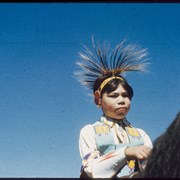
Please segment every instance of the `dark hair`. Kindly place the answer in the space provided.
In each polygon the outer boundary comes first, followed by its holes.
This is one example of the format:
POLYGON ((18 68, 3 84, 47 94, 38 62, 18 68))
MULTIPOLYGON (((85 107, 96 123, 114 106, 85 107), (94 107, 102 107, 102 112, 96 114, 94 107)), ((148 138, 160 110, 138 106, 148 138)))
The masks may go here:
MULTIPOLYGON (((130 99, 132 99, 133 95, 133 91, 132 87, 128 84, 127 80, 125 80, 125 78, 121 76, 118 77, 120 77, 124 80, 118 79, 113 79, 108 82, 104 87, 101 92, 101 97, 104 93, 108 93, 108 94, 117 89, 117 88, 120 83, 123 87, 128 93, 130 99)), ((105 76, 107 77, 99 78, 97 79, 94 84, 93 92, 94 92, 99 89, 100 86, 104 80, 110 77, 111 76, 105 76)))
POLYGON ((180 137, 179 133, 180 131, 180 112, 179 112, 174 120, 169 126, 166 131, 155 140, 153 147, 153 149, 149 158, 144 172, 143 175, 144 178, 180 178, 180 169, 179 171, 180 163, 180 149, 179 151, 180 137))

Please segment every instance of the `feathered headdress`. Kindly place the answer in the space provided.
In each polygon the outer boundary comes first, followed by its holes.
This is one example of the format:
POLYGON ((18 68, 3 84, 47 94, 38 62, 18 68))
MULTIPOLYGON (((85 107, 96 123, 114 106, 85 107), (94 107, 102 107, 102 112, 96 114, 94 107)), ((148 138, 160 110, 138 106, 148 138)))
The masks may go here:
POLYGON ((80 59, 76 64, 82 69, 76 72, 75 73, 75 74, 83 85, 90 89, 93 89, 94 83, 98 78, 107 77, 102 83, 104 87, 111 79, 119 77, 120 76, 121 78, 123 73, 130 71, 145 71, 147 63, 146 64, 147 59, 145 59, 148 50, 139 48, 136 44, 131 44, 125 45, 125 40, 118 44, 109 56, 108 55, 108 49, 105 43, 102 49, 99 45, 96 47, 93 39, 92 38, 93 52, 86 47, 85 45, 84 48, 84 52, 79 52, 80 59))

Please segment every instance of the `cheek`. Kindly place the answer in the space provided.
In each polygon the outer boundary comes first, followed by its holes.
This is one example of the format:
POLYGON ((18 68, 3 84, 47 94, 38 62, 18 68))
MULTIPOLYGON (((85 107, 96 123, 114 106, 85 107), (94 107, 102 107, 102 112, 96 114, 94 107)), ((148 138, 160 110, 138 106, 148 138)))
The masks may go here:
POLYGON ((107 103, 103 101, 102 101, 101 105, 103 109, 107 109, 109 105, 107 103))
POLYGON ((131 103, 132 102, 128 99, 126 103, 127 107, 130 108, 131 103))
POLYGON ((109 111, 113 110, 114 105, 113 104, 112 102, 108 101, 109 102, 103 101, 102 104, 102 109, 105 111, 109 111))

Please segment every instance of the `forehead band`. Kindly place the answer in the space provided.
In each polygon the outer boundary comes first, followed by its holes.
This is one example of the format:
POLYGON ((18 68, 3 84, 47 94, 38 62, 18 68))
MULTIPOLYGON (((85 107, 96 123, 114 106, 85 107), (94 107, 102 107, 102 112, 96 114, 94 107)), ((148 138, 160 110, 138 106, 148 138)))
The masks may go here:
POLYGON ((113 76, 111 77, 110 77, 104 80, 101 84, 98 90, 100 94, 106 84, 113 79, 119 79, 123 81, 125 80, 121 77, 117 76, 113 76))

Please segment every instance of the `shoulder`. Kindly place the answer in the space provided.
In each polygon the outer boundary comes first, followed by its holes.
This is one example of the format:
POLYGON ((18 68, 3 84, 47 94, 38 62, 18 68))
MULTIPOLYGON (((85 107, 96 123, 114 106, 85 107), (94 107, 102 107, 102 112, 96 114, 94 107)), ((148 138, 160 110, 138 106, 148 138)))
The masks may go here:
POLYGON ((85 126, 81 128, 80 132, 81 134, 89 131, 93 129, 93 124, 89 124, 85 125, 85 126))
POLYGON ((136 128, 142 137, 148 136, 148 135, 144 130, 140 128, 136 128))
POLYGON ((139 128, 136 128, 141 135, 145 135, 146 133, 143 129, 139 128))
POLYGON ((95 125, 99 123, 99 121, 96 121, 96 122, 92 124, 88 124, 81 128, 81 131, 86 131, 86 130, 94 128, 95 125))
POLYGON ((140 134, 141 136, 144 140, 145 145, 150 146, 148 147, 152 148, 152 142, 149 136, 143 129, 137 128, 136 128, 140 134))
POLYGON ((92 124, 88 124, 86 125, 80 130, 79 143, 80 148, 82 152, 80 153, 84 154, 81 156, 84 156, 89 153, 93 151, 98 147, 96 147, 95 134, 94 125, 92 124))
POLYGON ((81 128, 80 133, 82 135, 86 135, 94 133, 94 127, 99 123, 97 120, 96 122, 92 124, 88 124, 81 128))
POLYGON ((83 132, 87 130, 95 128, 93 127, 100 124, 103 124, 99 121, 96 121, 96 122, 92 124, 88 124, 84 126, 81 128, 81 132, 83 132))

